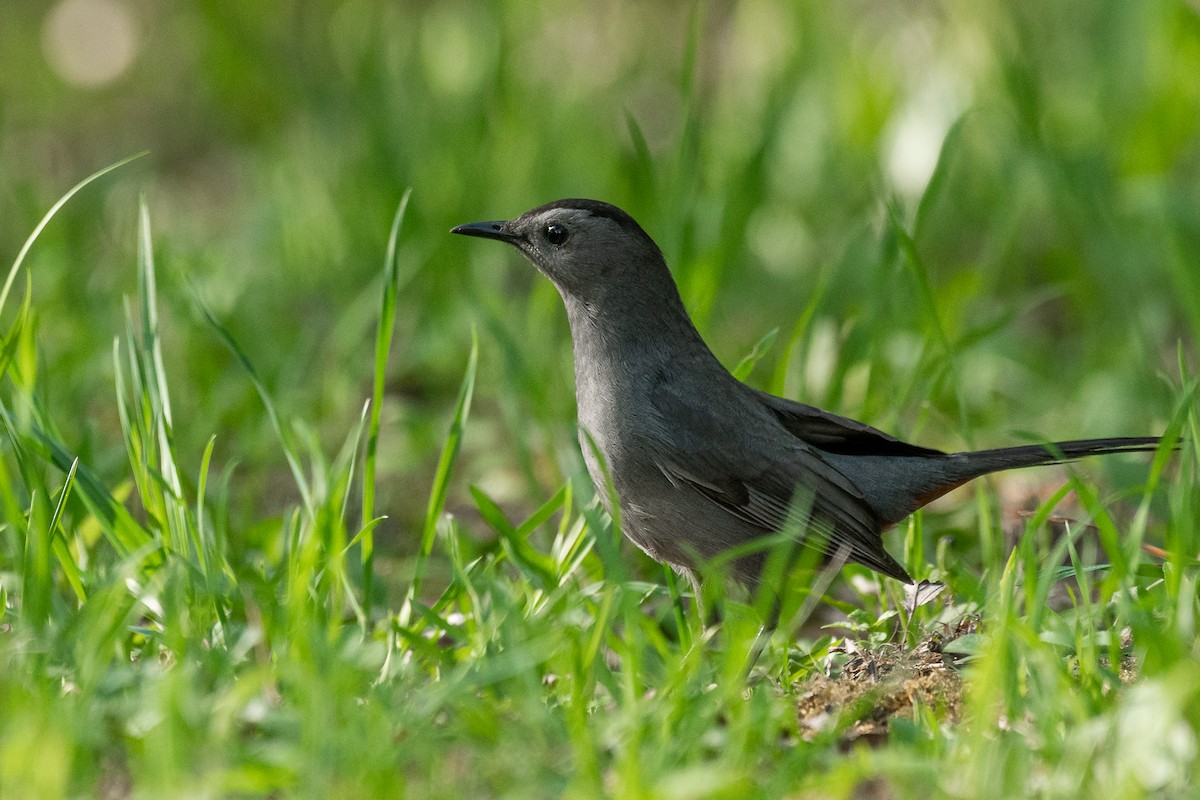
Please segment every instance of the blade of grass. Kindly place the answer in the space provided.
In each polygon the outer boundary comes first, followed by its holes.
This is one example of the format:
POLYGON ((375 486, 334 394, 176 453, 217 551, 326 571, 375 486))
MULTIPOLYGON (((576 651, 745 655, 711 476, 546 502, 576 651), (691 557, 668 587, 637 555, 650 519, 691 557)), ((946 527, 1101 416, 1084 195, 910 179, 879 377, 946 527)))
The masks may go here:
POLYGON ((157 305, 157 276, 153 253, 149 212, 144 196, 139 202, 137 267, 139 336, 129 335, 131 369, 137 369, 135 385, 141 393, 133 398, 140 403, 145 413, 136 417, 144 426, 140 432, 144 458, 143 471, 142 489, 153 494, 153 503, 162 515, 163 537, 168 549, 185 554, 195 545, 195 563, 207 580, 209 565, 205 554, 196 541, 194 522, 189 516, 173 444, 171 404, 159 333, 157 305))
POLYGON ((73 485, 79 462, 76 457, 67 474, 49 525, 49 533, 54 553, 57 558, 65 576, 80 603, 86 602, 86 594, 79 569, 66 544, 66 530, 61 531, 63 536, 56 536, 54 532, 59 531, 65 506, 73 485))
POLYGON ((923 308, 923 315, 927 321, 927 334, 935 341, 943 356, 947 378, 954 389, 961 431, 968 445, 972 444, 971 426, 966 402, 962 392, 958 366, 958 352, 948 333, 938 309, 929 277, 929 271, 917 248, 916 243, 902 222, 898 205, 894 201, 887 204, 888 220, 891 231, 896 238, 903 260, 911 275, 923 308))
POLYGON ((389 517, 385 516, 380 516, 369 521, 359 529, 359 531, 347 542, 345 546, 339 554, 339 557, 343 557, 368 534, 376 528, 389 517))
POLYGON ((527 540, 528 535, 562 505, 565 493, 561 489, 554 497, 535 512, 533 516, 518 528, 513 526, 496 503, 479 488, 472 486, 470 491, 484 520, 501 537, 501 546, 509 559, 527 579, 531 579, 544 589, 551 589, 557 584, 552 560, 532 547, 527 540))
MULTIPOLYGON (((121 502, 112 495, 102 481, 85 465, 80 462, 74 483, 82 500, 116 550, 124 557, 152 541, 151 534, 135 520, 121 502)), ((8 409, 0 405, 0 416, 10 442, 20 461, 19 453, 27 448, 32 452, 64 472, 68 472, 78 457, 63 444, 45 431, 38 419, 28 423, 28 437, 20 436, 18 424, 8 409)))
POLYGON ((631 173, 635 197, 651 201, 652 208, 658 201, 657 188, 655 178, 654 160, 648 143, 641 127, 632 113, 626 109, 625 116, 626 128, 629 134, 633 149, 633 163, 631 173))
POLYGON ((349 578, 344 555, 348 550, 346 517, 358 459, 359 450, 367 423, 369 400, 364 405, 357 424, 352 429, 338 456, 329 468, 326 483, 328 488, 323 500, 319 518, 323 520, 321 531, 326 573, 332 577, 337 592, 344 596, 364 632, 369 622, 368 616, 354 589, 353 583, 349 578))
POLYGON ((26 240, 13 263, 0 293, 0 314, 2 312, 12 285, 19 270, 33 245, 44 229, 62 207, 83 188, 107 174, 123 166, 148 154, 148 151, 142 151, 101 169, 85 178, 66 192, 46 213, 26 240))
POLYGON ((782 356, 779 360, 768 391, 783 396, 805 397, 809 388, 804 384, 805 372, 803 361, 807 359, 800 344, 805 341, 817 312, 825 300, 830 281, 831 269, 823 268, 818 273, 815 287, 809 296, 804 308, 793 327, 782 356), (793 386, 788 385, 788 375, 794 375, 797 383, 793 386), (798 355, 802 358, 802 363, 798 366, 793 363, 798 355))
MULTIPOLYGON (((8 373, 10 367, 14 362, 18 349, 31 322, 32 308, 32 280, 27 272, 26 281, 26 289, 23 301, 18 310, 16 318, 0 345, 0 377, 8 373)), ((12 375, 13 382, 19 384, 20 376, 12 375)))
POLYGON ((217 539, 210 534, 206 527, 204 511, 208 476, 216 439, 215 433, 209 438, 202 456, 197 485, 194 536, 194 543, 202 568, 209 557, 217 558, 217 539))
POLYGON ((419 548, 414 566, 413 576, 399 618, 400 626, 406 626, 410 618, 412 605, 418 597, 437 531, 437 525, 443 511, 448 493, 450 475, 460 451, 462 438, 470 408, 477 368, 478 350, 478 336, 473 330, 471 348, 467 367, 459 392, 449 430, 441 452, 428 504, 419 548))
POLYGON ((741 359, 732 372, 735 378, 744 381, 753 370, 757 363, 763 358, 773 345, 779 333, 779 327, 770 330, 755 343, 749 353, 741 359))
POLYGON ((285 428, 271 397, 248 356, 229 332, 215 316, 203 301, 194 287, 190 287, 193 301, 205 321, 245 370, 262 402, 279 441, 297 487, 300 493, 304 507, 310 518, 316 515, 311 489, 302 469, 292 438, 285 428))
MULTIPOLYGON (((383 287, 375 347, 374 378, 364 466, 361 521, 375 519, 376 468, 379 432, 386 378, 386 369, 394 334, 398 285, 397 246, 402 222, 405 216, 411 192, 411 187, 403 195, 393 219, 386 249, 383 287)), ((364 525, 361 530, 361 560, 363 572, 363 600, 369 617, 373 589, 374 551, 374 525, 364 525)))
POLYGON ((52 597, 52 577, 50 563, 50 542, 53 536, 47 517, 44 495, 35 488, 30 493, 27 532, 21 578, 22 616, 25 623, 36 629, 43 628, 49 620, 52 597))

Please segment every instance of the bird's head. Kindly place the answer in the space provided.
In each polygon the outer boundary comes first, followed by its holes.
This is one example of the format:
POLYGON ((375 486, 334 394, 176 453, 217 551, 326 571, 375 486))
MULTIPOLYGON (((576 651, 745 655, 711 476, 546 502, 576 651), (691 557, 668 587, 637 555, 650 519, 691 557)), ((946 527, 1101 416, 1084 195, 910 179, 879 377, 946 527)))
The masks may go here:
POLYGON ((512 220, 474 223, 454 227, 452 233, 498 240, 513 245, 559 288, 565 297, 595 304, 615 288, 624 295, 641 290, 658 291, 665 277, 674 289, 661 252, 655 243, 627 213, 610 204, 586 199, 567 199, 553 202, 531 210, 512 220))

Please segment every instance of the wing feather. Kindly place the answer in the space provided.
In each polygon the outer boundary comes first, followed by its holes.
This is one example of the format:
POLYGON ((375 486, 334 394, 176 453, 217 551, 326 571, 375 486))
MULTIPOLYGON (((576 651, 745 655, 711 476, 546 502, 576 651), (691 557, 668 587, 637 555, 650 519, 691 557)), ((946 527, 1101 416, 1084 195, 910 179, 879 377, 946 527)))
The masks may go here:
MULTIPOLYGON (((903 581, 910 579, 901 566, 883 549, 881 535, 883 524, 854 482, 822 457, 818 448, 798 437, 750 393, 740 394, 748 424, 731 425, 727 419, 715 420, 706 398, 673 389, 669 383, 659 385, 654 401, 663 417, 671 419, 670 435, 648 441, 656 467, 675 488, 687 486, 711 504, 711 510, 729 515, 747 527, 748 539, 785 530, 795 512, 808 512, 808 524, 803 543, 831 556, 848 547, 848 558, 903 581)), ((728 529, 698 512, 689 520, 695 535, 715 537, 716 528, 728 529)))

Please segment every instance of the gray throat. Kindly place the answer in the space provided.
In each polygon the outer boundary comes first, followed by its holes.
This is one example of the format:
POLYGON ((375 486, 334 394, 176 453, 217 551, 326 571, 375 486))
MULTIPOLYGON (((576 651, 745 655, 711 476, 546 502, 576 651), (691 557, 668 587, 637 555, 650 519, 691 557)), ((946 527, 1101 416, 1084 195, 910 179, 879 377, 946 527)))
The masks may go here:
POLYGON ((610 291, 591 303, 562 292, 571 330, 578 397, 581 409, 590 399, 610 394, 617 385, 649 381, 671 363, 706 361, 720 367, 692 323, 675 288, 671 284, 669 293, 648 291, 624 293, 610 291))

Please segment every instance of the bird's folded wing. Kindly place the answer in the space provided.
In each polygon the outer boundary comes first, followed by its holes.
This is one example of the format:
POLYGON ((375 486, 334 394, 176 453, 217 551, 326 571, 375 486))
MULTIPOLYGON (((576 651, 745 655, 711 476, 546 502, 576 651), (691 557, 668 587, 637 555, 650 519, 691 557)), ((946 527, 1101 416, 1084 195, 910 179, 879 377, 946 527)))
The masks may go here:
POLYGON ((879 523, 848 480, 813 456, 800 453, 795 461, 784 468, 773 468, 749 474, 744 470, 736 477, 738 465, 721 459, 719 449, 700 457, 688 457, 686 465, 680 463, 678 454, 673 458, 660 453, 656 462, 663 473, 679 488, 689 487, 713 504, 713 510, 731 515, 763 535, 785 530, 798 521, 802 524, 802 545, 816 548, 831 556, 847 547, 847 558, 907 582, 908 575, 882 548, 879 523), (818 463, 803 464, 810 457, 818 463))
MULTIPOLYGON (((688 487, 712 503, 713 510, 729 514, 764 536, 794 526, 797 512, 804 525, 803 543, 835 557, 846 547, 850 559, 907 582, 907 574, 883 548, 881 537, 882 522, 853 480, 822 457, 819 446, 799 436, 781 420, 777 428, 773 417, 755 404, 764 400, 740 391, 721 400, 665 380, 656 386, 651 401, 670 433, 660 441, 647 441, 659 470, 677 487, 688 487), (712 409, 723 408, 728 412, 718 418, 712 409)), ((863 438, 904 444, 866 426, 851 429, 838 418, 813 409, 813 425, 824 440, 863 438)))
POLYGON ((787 431, 802 441, 827 452, 850 455, 933 456, 945 455, 940 451, 905 442, 868 425, 819 408, 751 389, 754 396, 774 414, 787 431))

